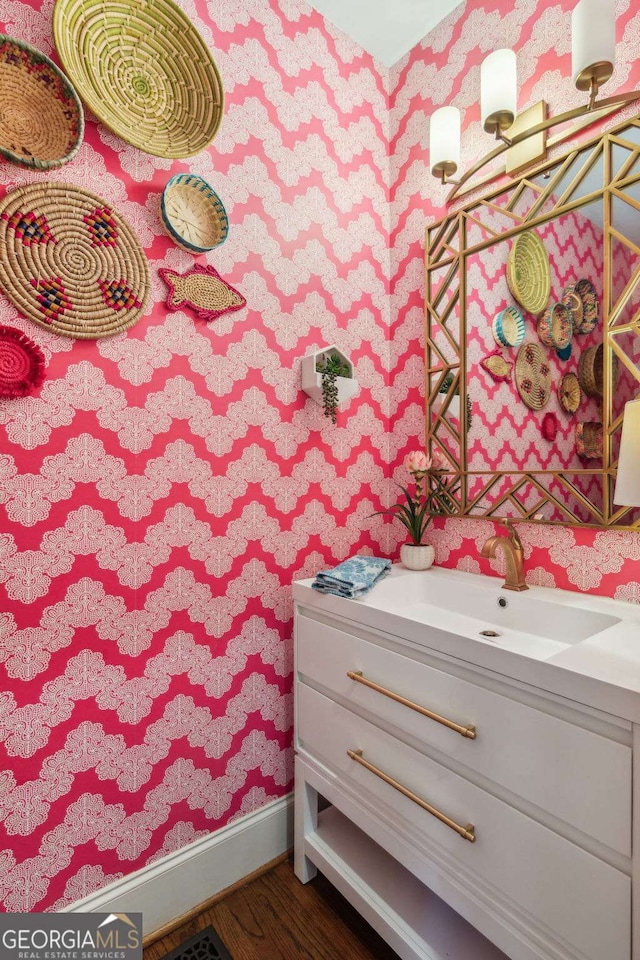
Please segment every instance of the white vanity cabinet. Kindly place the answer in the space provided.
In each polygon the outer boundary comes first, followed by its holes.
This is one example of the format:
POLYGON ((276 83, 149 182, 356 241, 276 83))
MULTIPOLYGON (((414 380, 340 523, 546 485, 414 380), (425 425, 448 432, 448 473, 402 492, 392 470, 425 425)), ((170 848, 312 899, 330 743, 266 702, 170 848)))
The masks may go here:
POLYGON ((422 624, 419 643, 402 632, 402 617, 377 617, 371 606, 316 595, 306 584, 295 584, 296 787, 295 870, 302 882, 321 870, 405 960, 640 960, 639 871, 633 860, 633 719, 602 709, 592 677, 583 685, 588 695, 576 700, 576 683, 561 696, 563 668, 549 663, 535 667, 536 684, 525 681, 524 657, 505 656, 500 671, 485 666, 481 644, 471 645, 465 659, 449 654, 443 632, 422 624), (328 801, 318 811, 318 795, 328 801), (554 682, 539 685, 545 674, 554 682))

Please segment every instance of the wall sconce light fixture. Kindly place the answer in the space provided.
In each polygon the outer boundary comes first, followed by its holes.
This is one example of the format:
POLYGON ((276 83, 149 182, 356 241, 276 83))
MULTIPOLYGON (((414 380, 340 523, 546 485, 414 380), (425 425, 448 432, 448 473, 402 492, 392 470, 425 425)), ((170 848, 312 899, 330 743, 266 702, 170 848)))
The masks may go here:
POLYGON ((431 172, 444 185, 452 185, 453 189, 447 198, 450 203, 463 186, 486 165, 506 150, 562 124, 602 109, 610 109, 640 98, 640 91, 625 92, 597 101, 599 88, 612 76, 615 59, 615 0, 579 0, 572 14, 572 73, 575 86, 582 91, 589 91, 589 102, 553 117, 544 117, 544 105, 540 114, 545 118, 530 126, 513 123, 517 118, 517 94, 516 55, 512 50, 498 49, 486 57, 481 66, 481 117, 484 130, 495 135, 498 145, 456 180, 452 179, 458 170, 460 159, 460 114, 456 107, 445 106, 435 111, 430 120, 430 154, 431 172), (507 135, 512 126, 514 132, 512 136, 507 135))
POLYGON ((494 133, 498 140, 513 123, 517 110, 517 78, 516 55, 511 49, 499 49, 486 57, 481 66, 481 118, 484 130, 489 133, 494 133))
POLYGON ((640 506, 640 396, 634 400, 628 401, 625 405, 616 481, 613 499, 615 504, 626 506, 640 506))

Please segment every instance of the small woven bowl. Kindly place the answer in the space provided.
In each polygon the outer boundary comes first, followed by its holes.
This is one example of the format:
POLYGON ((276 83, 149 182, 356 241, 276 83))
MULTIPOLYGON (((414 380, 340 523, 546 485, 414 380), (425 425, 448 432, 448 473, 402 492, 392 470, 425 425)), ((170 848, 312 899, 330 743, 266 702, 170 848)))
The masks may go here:
POLYGON ((577 455, 585 459, 601 459, 603 455, 603 426, 601 422, 588 421, 576 424, 575 442, 577 455))
POLYGON ((506 347, 518 347, 524 342, 525 336, 525 322, 523 317, 519 310, 514 306, 509 306, 497 314, 493 322, 492 329, 494 337, 499 346, 506 347))
POLYGON ((223 243, 229 232, 229 221, 221 200, 207 182, 198 176, 187 174, 179 174, 172 177, 167 183, 164 189, 161 202, 161 217, 167 231, 176 244, 186 251, 197 254, 209 251, 223 243))
POLYGON ((572 323, 570 311, 564 303, 556 302, 542 314, 538 321, 537 328, 539 338, 542 343, 557 350, 563 350, 570 344, 572 337, 572 323))
POLYGON ((71 83, 56 65, 42 52, 22 41, 0 34, 0 155, 11 162, 24 167, 40 170, 47 170, 59 167, 73 159, 83 139, 84 127, 83 110, 77 94, 71 83))

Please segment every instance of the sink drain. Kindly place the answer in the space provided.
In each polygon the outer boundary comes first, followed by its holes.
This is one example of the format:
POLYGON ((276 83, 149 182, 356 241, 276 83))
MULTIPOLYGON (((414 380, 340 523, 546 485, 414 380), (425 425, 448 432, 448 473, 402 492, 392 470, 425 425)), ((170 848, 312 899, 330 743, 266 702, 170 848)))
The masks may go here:
POLYGON ((488 629, 480 631, 480 635, 484 637, 491 638, 497 638, 501 634, 493 630, 488 629))

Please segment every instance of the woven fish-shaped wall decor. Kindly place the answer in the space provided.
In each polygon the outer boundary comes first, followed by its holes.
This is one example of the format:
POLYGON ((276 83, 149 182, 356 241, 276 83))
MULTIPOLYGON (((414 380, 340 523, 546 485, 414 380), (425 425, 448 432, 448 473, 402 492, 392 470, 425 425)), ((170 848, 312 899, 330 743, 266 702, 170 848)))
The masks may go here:
POLYGON ((213 320, 225 313, 241 309, 247 304, 245 298, 222 278, 212 266, 197 264, 182 275, 171 270, 162 268, 158 272, 169 288, 169 293, 165 302, 169 309, 175 310, 185 307, 191 308, 198 318, 207 321, 213 320))
POLYGON ((496 351, 480 360, 480 366, 491 376, 494 381, 505 381, 510 379, 512 375, 513 363, 505 359, 499 351, 496 351))

